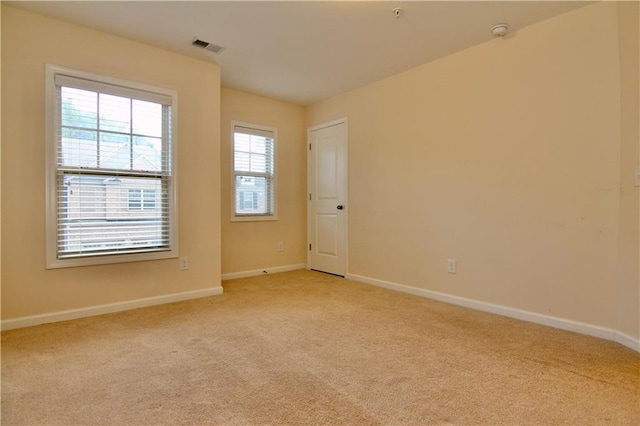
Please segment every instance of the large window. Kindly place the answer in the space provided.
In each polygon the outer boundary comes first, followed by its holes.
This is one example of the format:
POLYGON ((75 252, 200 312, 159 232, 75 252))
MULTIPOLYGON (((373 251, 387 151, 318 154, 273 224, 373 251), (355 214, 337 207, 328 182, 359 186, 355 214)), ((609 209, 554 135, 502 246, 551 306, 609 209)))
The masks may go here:
POLYGON ((175 110, 177 95, 172 91, 52 66, 47 66, 47 122, 48 126, 47 149, 47 179, 48 183, 47 220, 47 267, 59 267, 177 257, 177 246, 175 193, 176 135, 175 110))
POLYGON ((276 129, 262 126, 232 122, 233 159, 232 206, 232 220, 236 221, 259 220, 276 220, 275 159, 276 129))

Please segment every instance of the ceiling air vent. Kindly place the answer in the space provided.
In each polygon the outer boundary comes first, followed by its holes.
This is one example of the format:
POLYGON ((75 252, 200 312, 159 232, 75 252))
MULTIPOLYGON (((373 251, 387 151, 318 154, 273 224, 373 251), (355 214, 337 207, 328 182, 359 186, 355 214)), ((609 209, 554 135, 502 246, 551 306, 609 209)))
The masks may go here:
POLYGON ((192 41, 192 45, 211 51, 215 53, 219 53, 223 51, 224 47, 216 45, 213 44, 199 39, 195 39, 192 41))

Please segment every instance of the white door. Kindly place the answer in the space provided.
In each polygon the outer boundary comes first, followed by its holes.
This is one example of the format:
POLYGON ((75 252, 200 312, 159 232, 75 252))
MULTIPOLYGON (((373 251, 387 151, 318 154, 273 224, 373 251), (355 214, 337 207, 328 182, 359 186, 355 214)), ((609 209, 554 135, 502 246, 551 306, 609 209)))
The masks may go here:
POLYGON ((308 161, 308 268, 343 276, 347 273, 347 262, 346 242, 347 226, 347 126, 346 119, 311 128, 308 133, 309 144, 308 161))

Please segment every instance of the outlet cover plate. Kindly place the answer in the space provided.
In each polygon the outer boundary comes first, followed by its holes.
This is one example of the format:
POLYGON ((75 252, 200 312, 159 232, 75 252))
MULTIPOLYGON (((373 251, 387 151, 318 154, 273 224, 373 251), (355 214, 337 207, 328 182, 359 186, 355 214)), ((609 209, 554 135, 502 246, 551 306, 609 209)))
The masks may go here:
POLYGON ((454 259, 448 259, 447 262, 447 272, 451 274, 455 274, 456 273, 457 265, 457 261, 454 259))
POLYGON ((189 267, 189 260, 187 256, 183 256, 185 257, 180 257, 179 261, 180 269, 181 270, 187 270, 189 267))

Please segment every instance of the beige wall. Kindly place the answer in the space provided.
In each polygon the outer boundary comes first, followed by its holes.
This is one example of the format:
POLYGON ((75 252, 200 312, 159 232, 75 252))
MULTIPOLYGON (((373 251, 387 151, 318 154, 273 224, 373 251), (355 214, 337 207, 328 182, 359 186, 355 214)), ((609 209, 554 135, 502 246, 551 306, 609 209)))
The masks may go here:
POLYGON ((618 254, 620 229, 621 129, 620 58, 618 48, 618 19, 616 3, 602 3, 582 8, 521 30, 508 39, 497 39, 308 107, 308 127, 346 116, 349 120, 349 273, 611 328, 623 327, 624 332, 638 337, 637 328, 630 325, 639 312, 631 305, 619 319, 617 289, 632 293, 633 282, 618 286, 618 254), (446 274, 446 259, 458 259, 458 274, 446 274))
POLYGON ((639 21, 638 14, 639 4, 632 2, 619 2, 618 10, 620 51, 621 99, 621 142, 620 229, 618 271, 617 307, 618 329, 623 332, 632 336, 640 336, 640 265, 638 261, 640 246, 638 219, 640 215, 639 205, 640 199, 639 189, 634 186, 635 169, 639 165, 640 145, 639 120, 640 116, 639 82, 640 74, 639 60, 640 42, 639 21))
POLYGON ((222 217, 222 272, 226 274, 306 263, 306 203, 305 199, 306 187, 306 133, 303 107, 227 88, 222 88, 221 95, 222 217), (230 125, 232 120, 278 128, 276 167, 278 220, 258 222, 230 222, 231 188, 231 129, 230 125), (284 242, 284 251, 277 251, 277 241, 284 242))
MULTIPOLYGON (((2 199, 1 195, 2 181, 1 177, 2 175, 2 158, 1 160, 2 145, 1 140, 2 142, 2 125, 1 127, 2 119, 2 110, 1 106, 2 102, 0 102, 0 213, 2 210, 2 199)), ((2 51, 1 47, 2 43, 2 7, 0 7, 0 100, 2 95, 2 83, 1 85, 2 77, 2 51)), ((0 260, 2 255, 2 222, 0 219, 0 260)), ((2 279, 2 262, 0 261, 0 297, 1 297, 2 279)), ((1 299, 0 300, 0 318, 2 318, 2 314, 1 299)))
POLYGON ((2 319, 8 319, 220 286, 220 151, 219 68, 216 64, 195 60, 149 46, 2 5, 2 172, 2 319), (179 166, 178 185, 180 256, 189 256, 191 269, 179 272, 178 259, 50 270, 45 270, 45 184, 44 95, 46 62, 57 65, 177 90, 179 98, 178 119, 178 138, 179 166))

